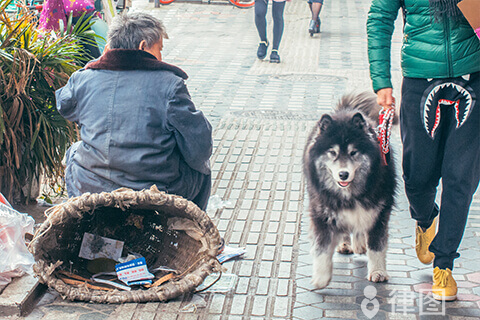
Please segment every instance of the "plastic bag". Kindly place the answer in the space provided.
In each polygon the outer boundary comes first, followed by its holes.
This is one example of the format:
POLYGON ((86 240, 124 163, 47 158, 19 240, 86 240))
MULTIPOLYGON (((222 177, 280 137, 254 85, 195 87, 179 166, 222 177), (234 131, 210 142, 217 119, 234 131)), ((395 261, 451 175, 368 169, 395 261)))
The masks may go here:
POLYGON ((21 276, 26 272, 33 273, 32 267, 35 261, 33 256, 28 250, 25 244, 25 233, 33 233, 34 219, 29 215, 20 213, 4 203, 0 202, 0 285, 5 285, 11 282, 11 278, 21 276))

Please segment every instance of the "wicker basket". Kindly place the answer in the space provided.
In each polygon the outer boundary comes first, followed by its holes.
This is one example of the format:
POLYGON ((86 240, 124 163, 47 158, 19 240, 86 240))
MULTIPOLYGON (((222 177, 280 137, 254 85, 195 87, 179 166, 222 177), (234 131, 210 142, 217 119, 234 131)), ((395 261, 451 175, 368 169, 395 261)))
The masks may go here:
POLYGON ((193 290, 200 285, 208 274, 221 268, 216 258, 217 250, 220 243, 220 237, 217 229, 207 215, 193 203, 181 197, 160 192, 154 185, 150 190, 138 191, 123 188, 109 193, 87 194, 72 199, 47 211, 48 218, 37 231, 30 245, 36 261, 34 271, 41 282, 58 291, 63 297, 71 300, 88 301, 99 303, 112 303, 166 301, 193 290), (86 268, 88 261, 78 257, 83 235, 86 231, 104 237, 124 241, 125 245, 124 250, 141 254, 146 260, 149 270, 161 266, 167 266, 178 271, 170 280, 158 286, 136 288, 129 291, 114 289, 97 288, 77 280, 75 284, 66 281, 62 275, 69 273, 88 280, 91 275, 86 268), (178 227, 178 223, 172 228, 172 220, 187 222, 195 230, 188 230, 178 227))

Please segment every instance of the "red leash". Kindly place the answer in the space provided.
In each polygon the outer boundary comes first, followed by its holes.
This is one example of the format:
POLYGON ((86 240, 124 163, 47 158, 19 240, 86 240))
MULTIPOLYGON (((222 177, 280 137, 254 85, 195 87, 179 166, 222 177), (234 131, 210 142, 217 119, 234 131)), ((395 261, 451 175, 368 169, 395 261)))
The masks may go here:
POLYGON ((391 108, 383 108, 379 113, 379 124, 377 128, 377 138, 380 146, 383 164, 388 166, 386 155, 389 153, 390 149, 389 150, 391 130, 395 112, 393 104, 391 108))

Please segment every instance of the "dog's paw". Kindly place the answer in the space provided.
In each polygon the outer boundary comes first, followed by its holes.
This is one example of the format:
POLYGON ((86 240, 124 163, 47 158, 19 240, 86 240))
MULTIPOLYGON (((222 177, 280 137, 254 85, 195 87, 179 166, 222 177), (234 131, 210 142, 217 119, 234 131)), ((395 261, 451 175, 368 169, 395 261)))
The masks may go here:
POLYGON ((367 251, 367 247, 364 245, 359 245, 355 243, 354 242, 353 251, 354 253, 359 254, 365 254, 367 251))
POLYGON ((329 283, 331 279, 331 274, 330 276, 315 274, 312 276, 312 280, 311 282, 314 287, 318 289, 322 289, 326 287, 329 283))
POLYGON ((354 250, 353 250, 351 245, 349 243, 343 242, 338 245, 336 249, 337 252, 343 254, 353 254, 354 250))
POLYGON ((367 277, 368 280, 374 282, 384 282, 388 280, 389 278, 389 277, 386 270, 376 270, 369 272, 369 273, 367 277))

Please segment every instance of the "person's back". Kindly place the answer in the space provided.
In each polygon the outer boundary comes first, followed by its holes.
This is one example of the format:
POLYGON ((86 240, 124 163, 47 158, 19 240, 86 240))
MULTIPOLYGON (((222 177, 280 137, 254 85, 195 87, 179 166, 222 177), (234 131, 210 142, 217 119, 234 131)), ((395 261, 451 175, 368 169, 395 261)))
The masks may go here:
POLYGON ((57 108, 64 117, 79 124, 82 140, 74 145, 67 154, 66 182, 69 196, 77 196, 83 193, 109 191, 122 187, 140 190, 155 184, 161 190, 180 195, 195 202, 204 210, 210 190, 210 169, 209 160, 212 150, 211 126, 200 110, 196 110, 184 82, 187 76, 182 70, 159 60, 162 45, 161 40, 156 51, 150 50, 151 45, 145 50, 110 48, 100 59, 90 62, 85 68, 73 74, 67 85, 57 91, 57 108))

